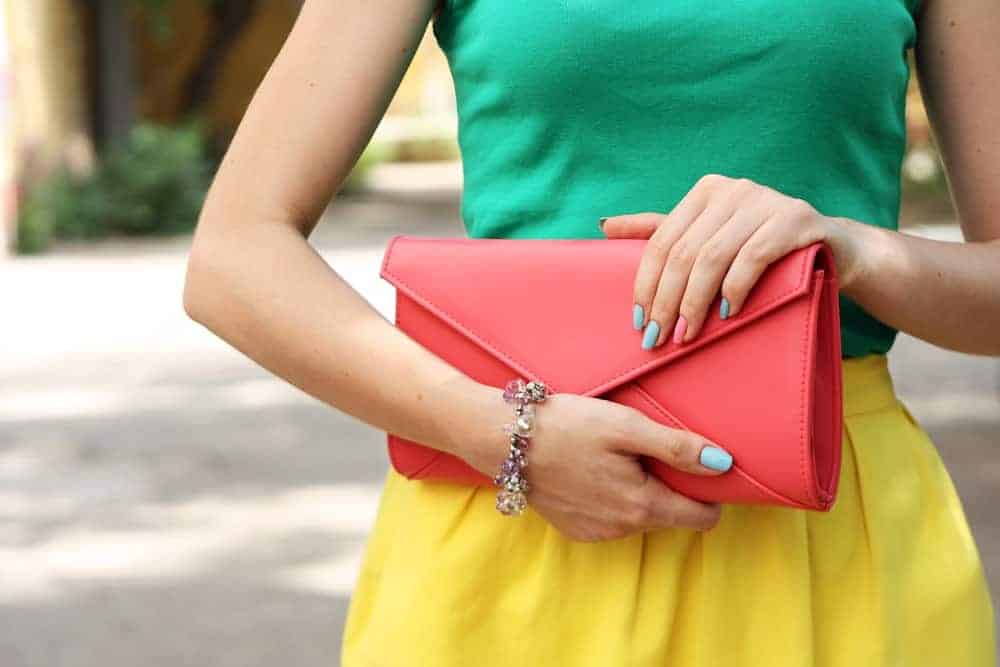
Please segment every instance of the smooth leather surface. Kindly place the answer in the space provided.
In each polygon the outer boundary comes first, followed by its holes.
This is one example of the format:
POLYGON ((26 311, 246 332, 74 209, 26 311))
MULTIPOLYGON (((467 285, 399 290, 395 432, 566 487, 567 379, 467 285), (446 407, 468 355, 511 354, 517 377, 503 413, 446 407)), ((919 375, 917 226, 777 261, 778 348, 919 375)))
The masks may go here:
MULTIPOLYGON (((734 457, 733 469, 719 476, 705 477, 680 471, 647 456, 642 463, 674 490, 699 500, 734 503, 762 503, 825 511, 834 504, 840 474, 842 405, 838 295, 833 258, 825 244, 816 244, 787 255, 765 271, 739 314, 721 321, 716 300, 697 339, 680 345, 669 341, 652 350, 640 349, 640 333, 631 327, 633 281, 646 240, 568 239, 431 238, 399 235, 387 245, 380 276, 396 287, 396 325, 419 343, 479 382, 500 388, 515 376, 544 381, 552 392, 593 396, 629 405, 665 425, 693 430, 727 449, 734 457)), ((387 433, 390 463, 407 478, 492 486, 492 480, 456 456, 387 433)))

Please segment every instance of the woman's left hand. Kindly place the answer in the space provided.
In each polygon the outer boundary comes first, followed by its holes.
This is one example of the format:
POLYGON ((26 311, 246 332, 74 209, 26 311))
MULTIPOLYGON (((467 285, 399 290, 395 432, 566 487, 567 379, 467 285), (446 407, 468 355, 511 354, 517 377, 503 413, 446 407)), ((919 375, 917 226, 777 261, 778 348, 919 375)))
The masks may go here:
POLYGON ((712 174, 702 177, 669 214, 650 212, 606 217, 601 227, 608 238, 648 238, 635 278, 633 328, 644 331, 641 346, 649 350, 670 338, 679 343, 691 341, 700 331, 716 296, 721 292, 722 300, 719 315, 722 319, 738 314, 750 291, 768 265, 792 251, 818 241, 825 241, 834 253, 840 289, 848 289, 860 271, 861 256, 853 231, 862 223, 821 215, 808 203, 747 179, 712 174))

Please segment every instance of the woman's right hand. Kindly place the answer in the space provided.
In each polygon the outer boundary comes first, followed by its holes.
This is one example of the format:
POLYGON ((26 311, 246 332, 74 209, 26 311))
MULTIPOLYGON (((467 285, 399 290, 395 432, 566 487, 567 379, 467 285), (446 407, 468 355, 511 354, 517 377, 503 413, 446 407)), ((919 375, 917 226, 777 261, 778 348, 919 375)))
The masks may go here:
MULTIPOLYGON (((552 394, 535 411, 535 431, 527 448, 528 503, 570 539, 589 542, 620 538, 636 532, 673 527, 708 530, 718 522, 722 508, 716 503, 702 503, 675 492, 644 468, 638 457, 643 454, 660 460, 677 469, 701 475, 718 475, 726 472, 702 465, 701 460, 728 470, 732 460, 728 454, 695 433, 666 427, 633 408, 610 401, 570 394, 552 394), (713 447, 721 451, 709 450, 702 460, 702 450, 713 447)), ((481 430, 486 419, 496 434, 484 433, 466 439, 460 455, 472 466, 492 479, 509 450, 501 426, 513 419, 512 407, 502 402, 499 390, 490 387, 485 414, 477 422, 481 430)))

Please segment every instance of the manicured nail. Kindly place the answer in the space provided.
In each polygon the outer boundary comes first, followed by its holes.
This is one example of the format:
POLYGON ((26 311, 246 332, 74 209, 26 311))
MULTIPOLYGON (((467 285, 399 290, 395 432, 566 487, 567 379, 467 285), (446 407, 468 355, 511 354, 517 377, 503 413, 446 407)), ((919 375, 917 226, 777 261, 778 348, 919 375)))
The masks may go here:
POLYGON ((730 469, 732 462, 732 456, 723 449, 709 445, 703 448, 700 455, 700 464, 711 469, 724 472, 730 469))
POLYGON ((641 330, 643 325, 644 319, 644 310, 642 306, 636 303, 633 308, 633 318, 632 322, 635 330, 641 330))
POLYGON ((730 304, 728 300, 724 296, 721 300, 720 309, 720 318, 724 320, 728 318, 730 314, 730 304))
POLYGON ((641 345, 642 349, 651 349, 658 340, 660 332, 660 325, 654 320, 650 320, 645 329, 641 345))
POLYGON ((673 334, 673 340, 675 344, 679 344, 683 342, 688 325, 687 321, 683 315, 679 315, 673 334))
POLYGON ((605 223, 608 218, 607 217, 603 217, 599 219, 599 227, 600 227, 602 231, 605 223))

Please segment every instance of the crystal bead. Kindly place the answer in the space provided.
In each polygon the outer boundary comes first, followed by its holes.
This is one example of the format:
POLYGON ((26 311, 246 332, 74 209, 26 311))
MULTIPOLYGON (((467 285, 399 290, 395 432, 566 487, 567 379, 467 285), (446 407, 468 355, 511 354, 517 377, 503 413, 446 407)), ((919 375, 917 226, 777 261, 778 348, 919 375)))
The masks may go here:
POLYGON ((503 393, 503 400, 508 403, 517 403, 521 401, 521 396, 525 389, 525 383, 520 379, 510 380, 506 386, 503 393))
POLYGON ((509 436, 515 436, 519 438, 518 442, 512 443, 519 447, 523 447, 527 446, 526 438, 530 437, 534 431, 534 422, 532 416, 526 416, 522 415, 515 418, 514 422, 503 425, 503 432, 509 436))
POLYGON ((513 432, 517 435, 524 437, 530 437, 534 431, 534 415, 531 413, 525 413, 516 417, 513 426, 513 432))
POLYGON ((526 498, 523 493, 517 492, 510 492, 505 490, 499 492, 497 497, 496 508, 502 513, 506 515, 519 515, 527 506, 526 498))
POLYGON ((512 465, 516 466, 518 471, 524 468, 526 464, 526 460, 524 454, 518 450, 517 452, 511 452, 505 462, 502 466, 501 474, 508 474, 503 472, 503 468, 506 464, 506 461, 510 461, 512 465))
POLYGON ((523 449, 528 446, 529 440, 513 432, 513 428, 511 425, 511 429, 508 431, 509 443, 512 448, 523 449))
POLYGON ((504 485, 505 490, 512 492, 520 491, 521 492, 527 492, 528 488, 527 480, 517 474, 513 474, 505 480, 504 485))
POLYGON ((501 474, 506 475, 511 475, 519 472, 521 466, 519 464, 517 460, 513 459, 506 459, 503 463, 501 467, 501 474))
POLYGON ((525 387, 525 393, 527 398, 532 401, 541 402, 546 398, 546 388, 543 383, 536 381, 530 381, 525 387))
POLYGON ((526 403, 515 409, 515 414, 523 414, 534 415, 536 411, 535 404, 531 403, 526 403))

